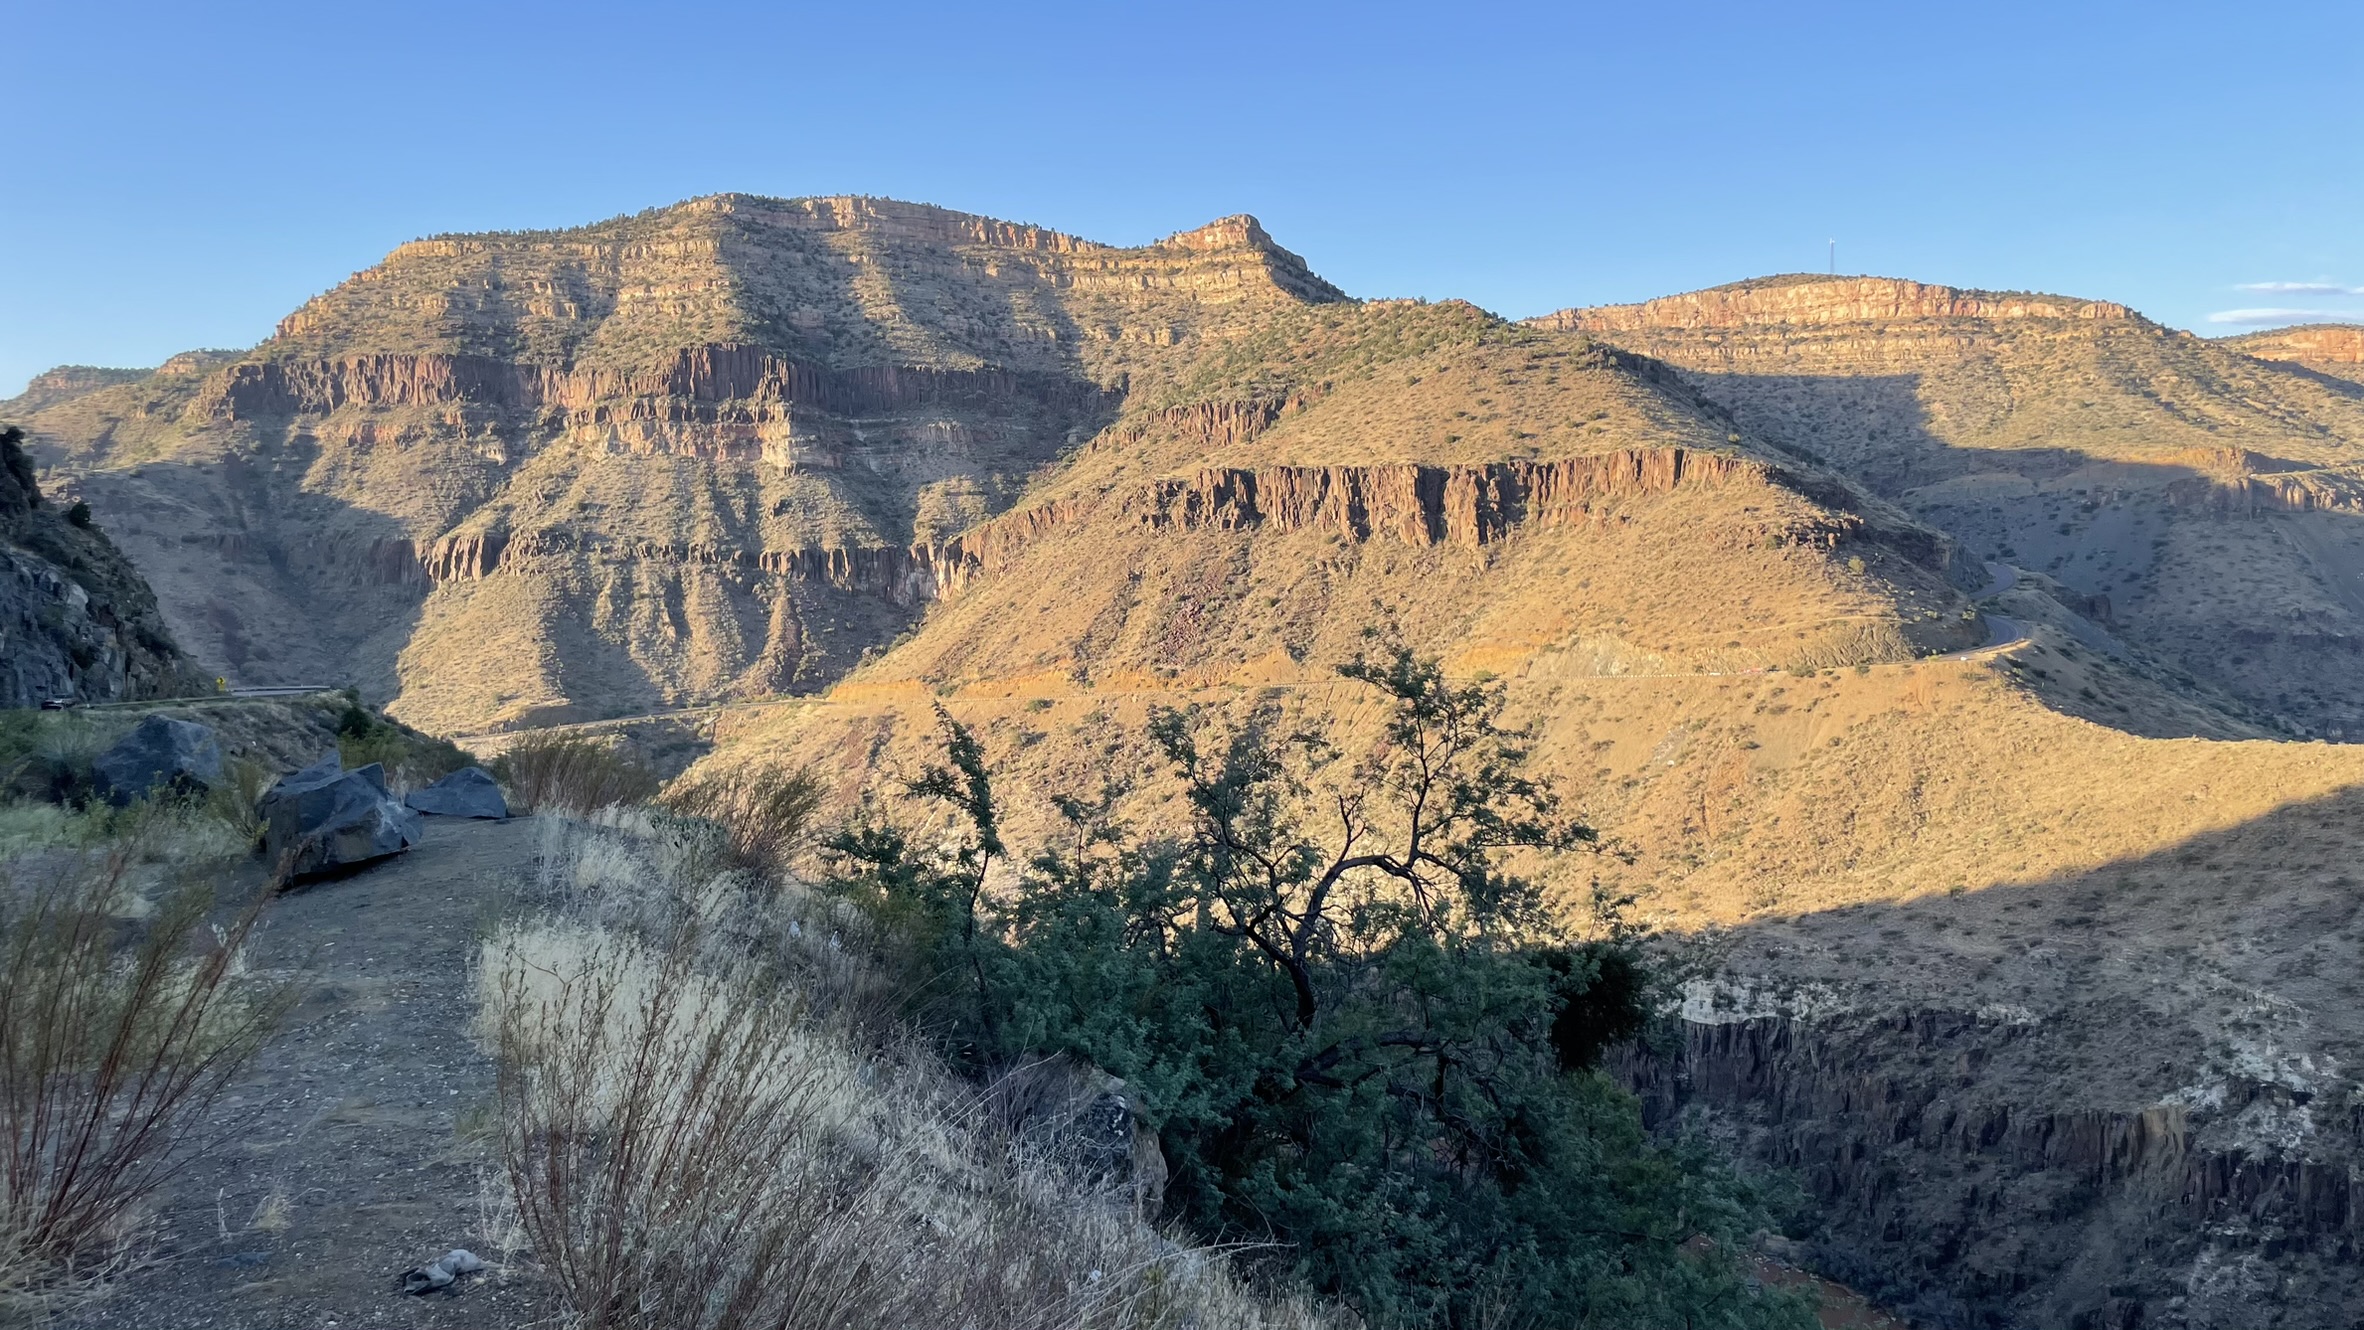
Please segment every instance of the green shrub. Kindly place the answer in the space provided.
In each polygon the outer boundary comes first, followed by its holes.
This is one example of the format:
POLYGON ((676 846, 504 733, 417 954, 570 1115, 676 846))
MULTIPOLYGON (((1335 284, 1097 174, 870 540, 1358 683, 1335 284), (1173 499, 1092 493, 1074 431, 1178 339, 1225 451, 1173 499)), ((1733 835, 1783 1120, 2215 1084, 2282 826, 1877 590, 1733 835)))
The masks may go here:
POLYGON ((1633 1100, 1594 1065, 1604 1049, 1639 1030, 1651 986, 1636 942, 1616 923, 1621 902, 1604 902, 1605 937, 1569 936, 1509 859, 1572 850, 1595 840, 1525 768, 1528 736, 1501 726, 1502 688, 1446 681, 1437 665, 1399 647, 1341 671, 1378 694, 1390 717, 1379 752, 1355 764, 1267 709, 1222 732, 1198 712, 1156 712, 1149 729, 1177 779, 1188 825, 1139 836, 1109 819, 1118 791, 1058 801, 1076 845, 1014 864, 976 739, 940 710, 947 759, 910 782, 911 793, 952 808, 964 834, 940 851, 875 816, 833 836, 834 890, 865 905, 910 948, 909 984, 961 1059, 981 1068, 1064 1051, 1115 1073, 1135 1089, 1172 1167, 1168 1207, 1209 1242, 1277 1243, 1276 1271, 1354 1309, 1373 1327, 1607 1324, 1628 1327, 1811 1325, 1800 1299, 1759 1288, 1731 1255, 1768 1216, 1754 1192, 1698 1153, 1652 1143, 1633 1100))
POLYGON ((477 764, 474 756, 448 741, 424 734, 372 713, 350 698, 336 725, 340 760, 347 769, 381 763, 390 778, 400 785, 413 787, 428 784, 464 767, 477 764))

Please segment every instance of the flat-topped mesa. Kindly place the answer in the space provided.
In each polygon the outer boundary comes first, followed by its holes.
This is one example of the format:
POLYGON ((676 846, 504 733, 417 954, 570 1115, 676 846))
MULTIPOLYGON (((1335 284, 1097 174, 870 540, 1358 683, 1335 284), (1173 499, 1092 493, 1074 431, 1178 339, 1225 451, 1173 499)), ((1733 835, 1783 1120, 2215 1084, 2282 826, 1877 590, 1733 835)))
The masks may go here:
POLYGON ((22 394, 11 400, 11 410, 26 415, 119 385, 136 382, 152 372, 145 369, 113 368, 82 365, 62 365, 32 376, 22 394))
MULTIPOLYGON (((721 194, 694 199, 656 211, 673 217, 728 216, 769 228, 815 232, 860 232, 891 239, 946 246, 974 246, 1068 254, 1112 251, 1115 247, 1024 223, 1008 222, 930 205, 860 195, 783 199, 743 194, 721 194)), ((388 263, 414 258, 445 258, 526 249, 587 255, 604 252, 609 245, 593 237, 605 227, 595 226, 545 232, 444 234, 407 242, 388 253, 388 263)))
POLYGON ((1709 329, 1788 325, 1813 326, 1926 319, 2059 320, 2140 323, 2142 318, 2124 305, 2047 295, 1970 290, 1890 278, 1787 275, 1752 280, 1633 304, 1572 308, 1527 321, 1532 325, 1558 331, 1610 333, 1676 329, 1709 329))
POLYGON ((647 367, 676 348, 729 341, 836 364, 894 362, 947 368, 1005 365, 1093 373, 1125 346, 1166 345, 1243 310, 1346 298, 1245 216, 1230 217, 1147 245, 1126 247, 928 205, 855 197, 789 199, 719 195, 567 230, 442 235, 413 241, 287 316, 257 358, 316 358, 361 352, 474 353, 531 364, 647 367))
POLYGON ((2347 366, 2364 365, 2364 325, 2344 324, 2316 324, 2277 329, 2223 339, 2223 344, 2251 357, 2319 366, 2347 366))
POLYGON ((1115 247, 1033 225, 1009 222, 930 205, 866 196, 836 196, 788 199, 742 194, 723 194, 690 201, 679 206, 686 211, 736 215, 766 225, 818 231, 865 231, 885 237, 946 246, 974 246, 1059 253, 1087 253, 1111 250, 1115 247))

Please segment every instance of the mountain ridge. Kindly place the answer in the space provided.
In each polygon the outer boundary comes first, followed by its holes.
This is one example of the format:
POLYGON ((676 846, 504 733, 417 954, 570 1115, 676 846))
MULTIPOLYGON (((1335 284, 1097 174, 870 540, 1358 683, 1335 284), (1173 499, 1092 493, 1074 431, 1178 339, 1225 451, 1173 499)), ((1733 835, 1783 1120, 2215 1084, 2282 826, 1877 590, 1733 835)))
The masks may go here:
POLYGON ((840 806, 935 757, 939 706, 972 727, 998 774, 1013 846, 1062 825, 1052 795, 1106 789, 1123 817, 1170 818, 1143 728, 1160 707, 1321 727, 1351 759, 1377 739, 1340 666, 1382 638, 1499 682, 1543 772, 1619 852, 1556 868, 1547 885, 1575 921, 1605 892, 1697 974, 1675 1051, 1636 1049, 1626 1077, 1661 1114, 1704 1108, 1739 1148, 1799 1173, 1825 1257, 1903 1302, 1989 1323, 2238 1326, 2358 1292, 2353 1270, 2315 1257, 2354 1236, 2352 1104, 2364 1041, 2335 960, 2360 942, 2346 874, 2364 746, 2286 740, 2349 733, 2364 626, 2364 396, 2336 377, 2167 330, 2109 302, 1802 274, 1519 324, 1459 302, 1351 301, 1242 215, 1129 249, 918 205, 722 196, 572 231, 420 241, 313 301, 265 348, 35 404, 43 458, 126 542, 205 657, 248 675, 343 666, 415 723, 502 732, 707 704, 707 771, 812 770, 840 806), (2218 1316, 2209 1273, 2232 1264, 2282 1290, 2218 1316))

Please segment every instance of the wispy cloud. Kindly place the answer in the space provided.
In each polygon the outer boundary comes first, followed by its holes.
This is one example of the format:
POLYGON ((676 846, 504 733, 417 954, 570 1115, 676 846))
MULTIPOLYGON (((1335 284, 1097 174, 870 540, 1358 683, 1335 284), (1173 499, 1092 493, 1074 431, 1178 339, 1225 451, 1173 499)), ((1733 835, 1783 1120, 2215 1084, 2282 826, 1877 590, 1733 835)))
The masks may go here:
POLYGON ((2265 293, 2292 295, 2316 295, 2341 296, 2364 295, 2364 288, 2352 287, 2332 283, 2271 281, 2239 284, 2235 289, 2265 293))
POLYGON ((2213 324, 2245 326, 2262 326, 2309 322, 2338 321, 2352 321, 2360 317, 2356 311, 2295 308, 2250 308, 2219 311, 2207 315, 2207 321, 2213 324))

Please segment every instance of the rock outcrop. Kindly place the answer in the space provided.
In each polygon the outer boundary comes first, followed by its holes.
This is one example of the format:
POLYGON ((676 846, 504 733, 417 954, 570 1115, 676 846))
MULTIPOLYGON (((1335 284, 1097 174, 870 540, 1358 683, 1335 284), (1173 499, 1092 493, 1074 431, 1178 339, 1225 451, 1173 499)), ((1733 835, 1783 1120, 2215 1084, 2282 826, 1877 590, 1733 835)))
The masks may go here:
POLYGON ((2290 362, 2340 378, 2353 379, 2364 373, 2364 325, 2340 324, 2320 324, 2277 329, 2224 339, 2224 345, 2250 356, 2269 361, 2290 362))
POLYGON ((223 753, 214 731, 203 724, 152 714, 99 756, 92 764, 99 792, 117 807, 158 793, 201 794, 223 778, 223 753))
POLYGON ((2033 294, 1978 291, 1879 277, 1824 277, 1800 274, 1765 278, 1632 304, 1561 310, 1533 321, 1554 330, 1596 333, 1625 333, 1666 329, 1728 329, 1767 325, 1819 326, 1937 319, 2143 322, 2124 305, 2033 294))
POLYGON ((2050 1031, 2023 1011, 1904 1010, 1879 1015, 1683 1020, 1679 1048, 1628 1053, 1619 1071, 1661 1127, 1700 1110, 1727 1121, 1759 1158, 1784 1168, 1808 1189, 1827 1225, 1820 1264, 1932 1326, 2084 1325, 2117 1327, 2323 1325, 2306 1308, 2359 1305, 2364 1285, 2355 1257, 2364 1246, 2364 1117, 2265 1079, 2235 1080, 2207 1099, 2176 1097, 2111 1107, 2012 1097, 1991 1070, 2008 1062, 2046 1059, 2050 1031), (2257 1116, 2309 1120, 2303 1150, 2232 1143, 2217 1125, 2257 1116))
POLYGON ((2162 327, 2116 304, 2041 295, 1968 291, 1885 278, 1775 277, 1634 304, 1565 310, 1533 325, 1575 331, 1677 366, 1694 390, 1729 413, 1742 434, 1843 472, 1974 551, 2050 575, 2087 597, 2108 597, 2120 635, 2301 735, 2364 735, 2364 690, 2345 642, 2364 638, 2364 597, 2345 528, 2356 519, 2364 454, 2364 397, 2355 390, 2364 329, 2299 328, 2213 342, 2162 327))
POLYGON ((390 796, 382 766, 375 764, 344 771, 336 754, 331 753, 312 765, 281 779, 264 797, 260 810, 265 822, 265 855, 275 868, 293 878, 313 877, 401 853, 416 843, 421 833, 421 815, 390 796))
POLYGON ((572 231, 435 238, 410 244, 286 318, 272 341, 227 363, 197 355, 133 382, 62 373, 48 395, 21 401, 47 450, 157 582, 174 626, 213 671, 250 684, 300 677, 356 684, 406 718, 443 728, 473 728, 822 688, 903 629, 944 580, 935 567, 959 533, 1010 507, 1032 474, 1115 421, 1137 379, 1160 379, 1203 338, 1342 297, 1247 217, 1228 218, 1148 246, 1110 247, 1045 230, 887 200, 718 197, 572 231))
POLYGON ((193 687, 193 680, 144 580, 90 519, 87 507, 61 510, 42 495, 16 428, 0 428, 0 707, 34 706, 54 698, 87 703, 161 696, 193 687))

